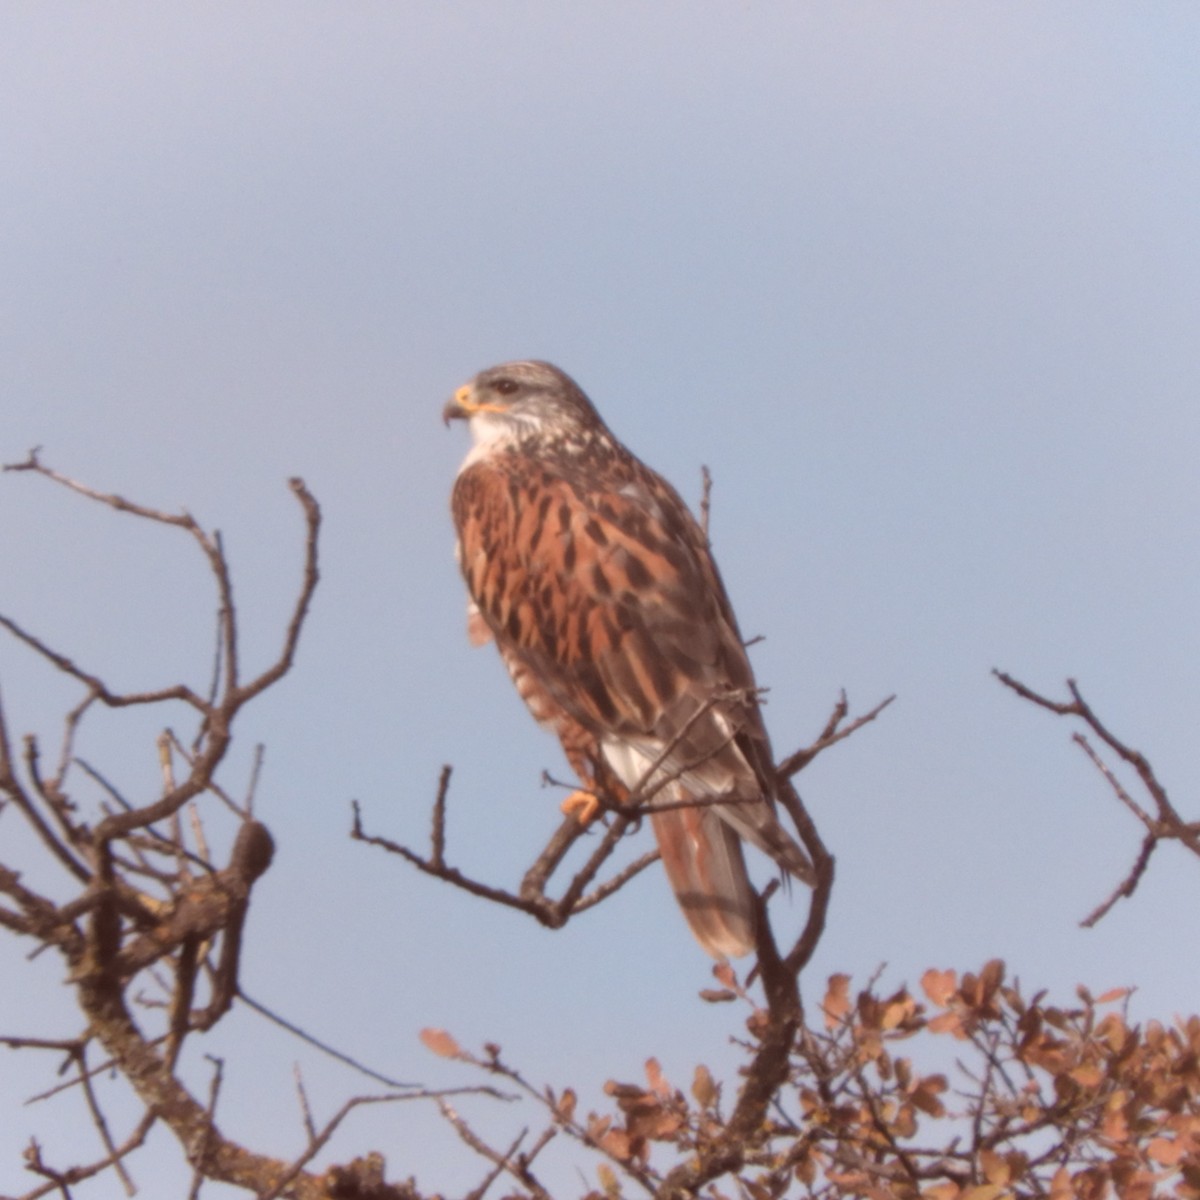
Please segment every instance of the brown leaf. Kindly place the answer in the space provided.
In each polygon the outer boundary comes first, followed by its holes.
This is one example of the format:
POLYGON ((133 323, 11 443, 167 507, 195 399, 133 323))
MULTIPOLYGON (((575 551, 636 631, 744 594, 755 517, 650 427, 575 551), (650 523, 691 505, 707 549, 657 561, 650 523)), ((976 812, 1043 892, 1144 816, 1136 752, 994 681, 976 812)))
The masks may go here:
POLYGON ((1072 1069, 1069 1073, 1070 1077, 1083 1088, 1094 1089, 1100 1087, 1104 1080, 1104 1074, 1098 1065, 1091 1064, 1085 1064, 1072 1069))
POLYGON ((1003 1156, 990 1149, 985 1148, 980 1151, 979 1159, 981 1168, 986 1179, 990 1183, 1003 1186, 1009 1183, 1011 1175, 1009 1164, 1003 1156))
POLYGON ((619 1161, 627 1162, 633 1157, 633 1145, 632 1140, 624 1130, 619 1128, 612 1128, 598 1141, 601 1149, 619 1161))
POLYGON ((737 993, 726 989, 703 989, 699 994, 700 998, 705 1001, 711 1003, 724 1003, 737 999, 737 993))
POLYGON ((1130 1039, 1130 1033, 1119 1013, 1111 1012, 1104 1017, 1097 1025, 1094 1034, 1097 1040, 1102 1040, 1113 1054, 1120 1054, 1130 1039))
POLYGON ((733 990, 737 990, 737 982, 736 975, 731 965, 725 960, 714 965, 712 969, 713 976, 726 988, 733 990))
POLYGON ((1018 1057, 1023 1061, 1043 1069, 1053 1075, 1058 1075, 1070 1069, 1072 1058, 1064 1048, 1063 1043, 1046 1035, 1044 1035, 1022 1047, 1018 1057))
POLYGON ((918 1085, 911 1094, 911 1101, 915 1107, 933 1117, 940 1117, 944 1115, 945 1107, 939 1097, 940 1093, 946 1091, 948 1084, 944 1075, 932 1075, 922 1079, 918 1085))
POLYGON ((700 1064, 695 1069, 691 1090, 694 1098, 704 1109, 712 1108, 719 1096, 719 1089, 706 1065, 700 1064))
POLYGON ((925 1189, 921 1193, 923 1200, 957 1200, 961 1191, 959 1185, 953 1182, 942 1182, 925 1189))
MULTIPOLYGON (((793 1174, 797 1181, 806 1185, 811 1186, 816 1177, 818 1165, 817 1158, 810 1147, 797 1146, 793 1153, 800 1155, 800 1159, 795 1164, 793 1168, 793 1174)), ((946 1199, 953 1200, 953 1196, 946 1199)))
POLYGON ((1108 1173, 1102 1166, 1088 1168, 1079 1172, 1073 1177, 1075 1196, 1080 1200, 1104 1200, 1108 1192, 1108 1173))
POLYGON ((774 1200, 771 1191, 763 1184, 752 1178, 746 1178, 739 1181, 749 1197, 753 1200, 774 1200))
MULTIPOLYGON (((1122 1200, 1151 1200, 1155 1193, 1155 1176, 1153 1172, 1143 1169, 1137 1169, 1128 1164, 1128 1170, 1125 1169, 1125 1164, 1114 1164, 1114 1179, 1118 1185, 1118 1194, 1122 1200)), ((1177 1186, 1176 1195, 1187 1194, 1177 1186)))
POLYGON ((1055 1173, 1052 1179, 1049 1196, 1049 1200, 1070 1200, 1073 1195, 1070 1173, 1067 1167, 1061 1166, 1055 1173))
POLYGON ((1157 1137, 1151 1140, 1146 1147, 1146 1153, 1155 1161, 1165 1166, 1174 1166, 1179 1162, 1184 1153, 1184 1147, 1181 1141, 1177 1141, 1161 1137, 1157 1137))
POLYGON ((953 970, 940 971, 931 968, 922 975, 921 982, 923 990, 930 1001, 940 1007, 946 1007, 957 990, 957 973, 953 970))
POLYGON ((665 1099, 670 1097, 672 1090, 662 1074, 661 1067, 657 1059, 652 1057, 646 1060, 645 1067, 646 1076, 651 1089, 658 1096, 665 1099))
POLYGON ((627 1124, 628 1135, 639 1144, 645 1139, 656 1140, 670 1140, 684 1124, 682 1118, 666 1106, 653 1103, 639 1106, 630 1111, 627 1124))
POLYGON ((882 1013, 881 1022, 881 1028, 886 1031, 895 1029, 908 1021, 915 1011, 915 1004, 911 997, 905 993, 889 1002, 882 1013))
POLYGON ((588 1118, 587 1131, 588 1137, 595 1142, 599 1143, 611 1126, 613 1120, 609 1117, 602 1117, 592 1113, 588 1118))
POLYGON ((963 1041, 967 1036, 960 1014, 953 1011, 949 1011, 932 1018, 928 1023, 928 1029, 934 1033, 941 1033, 948 1032, 958 1039, 963 1041))
POLYGON ((572 1123, 577 1103, 577 1097, 573 1089, 567 1088, 554 1106, 559 1117, 565 1122, 572 1123))
POLYGON ((990 1183, 970 1188, 961 1194, 961 1200, 995 1200, 1005 1192, 1005 1188, 998 1184, 990 1183))
POLYGON ((444 1058, 459 1059, 465 1057, 454 1037, 444 1030, 432 1028, 425 1028, 420 1031, 420 1038, 427 1049, 444 1058))
POLYGON ((838 973, 830 976, 828 989, 822 1005, 825 1016, 825 1028, 831 1030, 837 1027, 850 1009, 849 990, 850 975, 838 973))
POLYGON ((1127 1140, 1130 1133, 1128 1119, 1124 1107, 1128 1097, 1125 1092, 1118 1092, 1108 1098, 1105 1107, 1105 1113, 1101 1126, 1104 1137, 1115 1143, 1120 1143, 1127 1140))
POLYGON ((981 1000, 985 1002, 989 1000, 1003 981, 1005 972, 1005 962, 1000 959, 994 959, 986 963, 980 973, 979 984, 981 995, 981 1000))

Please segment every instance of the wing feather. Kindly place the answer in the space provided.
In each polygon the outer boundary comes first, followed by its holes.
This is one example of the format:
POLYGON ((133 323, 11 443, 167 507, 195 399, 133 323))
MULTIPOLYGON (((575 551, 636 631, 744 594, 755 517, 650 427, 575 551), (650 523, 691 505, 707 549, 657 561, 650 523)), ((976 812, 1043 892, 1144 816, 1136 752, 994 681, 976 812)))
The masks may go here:
POLYGON ((528 458, 498 457, 476 463, 460 476, 453 495, 466 583, 484 621, 545 677, 552 693, 580 718, 614 722, 616 732, 670 737, 696 706, 691 698, 753 687, 751 673, 701 535, 676 497, 670 528, 664 525, 661 500, 648 489, 596 492, 576 485, 528 458))

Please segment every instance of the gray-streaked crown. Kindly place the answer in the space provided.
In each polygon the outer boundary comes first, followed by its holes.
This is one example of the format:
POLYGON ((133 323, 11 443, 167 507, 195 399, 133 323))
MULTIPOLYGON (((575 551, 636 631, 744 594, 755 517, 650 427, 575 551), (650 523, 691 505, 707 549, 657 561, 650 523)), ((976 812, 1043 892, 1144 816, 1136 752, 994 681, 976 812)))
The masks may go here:
POLYGON ((585 424, 598 423, 600 419, 590 400, 570 376, 551 363, 539 360, 520 360, 497 365, 478 372, 473 381, 478 397, 499 398, 522 410, 537 410, 542 412, 569 413, 585 424))

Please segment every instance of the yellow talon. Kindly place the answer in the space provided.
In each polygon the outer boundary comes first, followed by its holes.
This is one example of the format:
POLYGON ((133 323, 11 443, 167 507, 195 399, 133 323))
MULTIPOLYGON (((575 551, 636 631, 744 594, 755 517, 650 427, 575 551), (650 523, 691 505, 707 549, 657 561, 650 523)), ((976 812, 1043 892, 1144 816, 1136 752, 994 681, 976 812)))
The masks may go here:
POLYGON ((566 815, 574 815, 581 825, 588 826, 595 818, 600 806, 599 800, 593 793, 581 790, 577 790, 565 799, 560 806, 562 812, 566 815))

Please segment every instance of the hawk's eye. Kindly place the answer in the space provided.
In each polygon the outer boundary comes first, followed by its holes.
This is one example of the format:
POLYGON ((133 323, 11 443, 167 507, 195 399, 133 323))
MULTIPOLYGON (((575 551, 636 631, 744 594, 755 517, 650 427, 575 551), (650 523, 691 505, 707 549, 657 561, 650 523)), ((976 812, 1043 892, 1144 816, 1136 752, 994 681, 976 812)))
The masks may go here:
POLYGON ((494 391, 502 395, 511 395, 517 392, 519 388, 518 383, 511 379, 503 378, 496 381, 491 385, 494 391))

